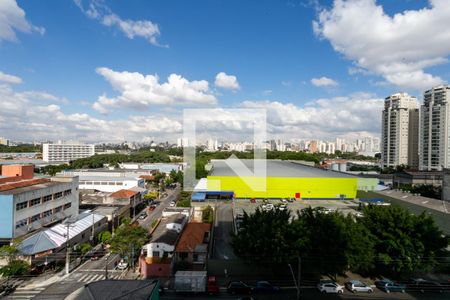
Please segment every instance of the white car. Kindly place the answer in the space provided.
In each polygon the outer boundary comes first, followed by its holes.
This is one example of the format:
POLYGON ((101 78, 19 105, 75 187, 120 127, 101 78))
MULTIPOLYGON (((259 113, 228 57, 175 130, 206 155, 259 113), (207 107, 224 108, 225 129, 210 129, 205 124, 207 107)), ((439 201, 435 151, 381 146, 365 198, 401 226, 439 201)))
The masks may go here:
POLYGON ((333 293, 342 294, 344 291, 344 287, 334 282, 328 282, 324 283, 319 283, 317 286, 317 287, 321 293, 333 293))
POLYGON ((263 205, 262 204, 262 209, 268 211, 272 210, 273 208, 274 210, 274 205, 270 203, 267 204, 263 205))
POLYGON ((287 205, 286 204, 282 204, 278 206, 278 209, 281 211, 287 210, 287 205))
POLYGON ((128 263, 121 261, 121 263, 120 261, 116 267, 117 270, 123 270, 127 269, 128 265, 128 263))
POLYGON ((169 205, 169 207, 175 207, 176 205, 175 201, 171 201, 169 205))
POLYGON ((363 292, 372 293, 373 291, 373 289, 368 285, 358 280, 352 280, 344 284, 351 292, 363 292))

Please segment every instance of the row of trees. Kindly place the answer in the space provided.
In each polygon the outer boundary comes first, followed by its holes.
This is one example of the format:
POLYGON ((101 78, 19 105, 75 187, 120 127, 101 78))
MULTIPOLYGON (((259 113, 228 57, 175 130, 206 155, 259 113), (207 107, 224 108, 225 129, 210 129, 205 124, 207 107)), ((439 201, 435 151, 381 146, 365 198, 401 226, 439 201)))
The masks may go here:
POLYGON ((410 214, 407 210, 397 206, 382 207, 378 206, 368 206, 363 209, 363 216, 359 218, 337 212, 329 213, 320 208, 307 208, 297 212, 296 218, 292 218, 291 212, 278 210, 264 211, 257 209, 255 213, 251 215, 244 213, 243 221, 238 234, 233 237, 232 245, 236 254, 248 261, 262 263, 289 263, 301 257, 306 270, 323 274, 338 274, 348 271, 367 273, 395 274, 429 270, 439 264, 442 257, 448 255, 445 249, 449 244, 450 239, 438 228, 431 217, 424 213, 418 216, 410 214))
POLYGON ((24 145, 12 146, 0 145, 0 153, 16 153, 21 152, 19 153, 28 152, 41 152, 41 146, 37 146, 29 144, 22 144, 24 145))
POLYGON ((405 191, 408 191, 415 194, 417 193, 421 195, 421 196, 438 199, 440 200, 441 198, 442 192, 442 188, 441 186, 437 186, 424 184, 419 185, 401 184, 398 188, 405 191))

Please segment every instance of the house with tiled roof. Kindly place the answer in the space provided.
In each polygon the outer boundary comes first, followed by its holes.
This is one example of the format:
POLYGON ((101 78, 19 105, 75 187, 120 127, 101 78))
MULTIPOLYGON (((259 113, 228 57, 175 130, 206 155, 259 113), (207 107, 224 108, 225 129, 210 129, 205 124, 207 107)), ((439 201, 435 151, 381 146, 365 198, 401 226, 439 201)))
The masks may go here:
POLYGON ((194 222, 191 222, 186 225, 181 235, 176 247, 174 257, 175 263, 184 262, 190 265, 191 270, 204 270, 206 263, 210 238, 211 224, 194 222))
POLYGON ((120 190, 115 192, 109 195, 109 197, 116 205, 121 203, 124 205, 129 205, 130 209, 130 217, 134 217, 136 213, 137 212, 138 212, 143 208, 144 204, 142 194, 138 191, 133 190, 129 189, 122 189, 120 190))

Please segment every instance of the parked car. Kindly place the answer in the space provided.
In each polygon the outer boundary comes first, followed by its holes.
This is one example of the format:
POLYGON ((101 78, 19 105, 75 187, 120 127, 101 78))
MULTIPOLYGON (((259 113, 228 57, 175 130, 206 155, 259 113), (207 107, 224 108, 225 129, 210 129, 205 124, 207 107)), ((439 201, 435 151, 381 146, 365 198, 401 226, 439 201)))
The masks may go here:
POLYGON ((175 207, 176 205, 175 201, 171 201, 169 205, 169 207, 175 207))
POLYGON ((150 205, 148 209, 149 211, 153 211, 156 207, 156 206, 157 205, 154 204, 150 205))
POLYGON ((270 283, 267 281, 258 281, 257 280, 256 285, 253 290, 255 294, 256 293, 278 293, 280 290, 280 288, 276 286, 274 286, 270 283))
POLYGON ((270 211, 270 210, 274 209, 274 205, 270 203, 266 203, 268 204, 263 204, 261 207, 262 209, 266 211, 270 211))
MULTIPOLYGON (((411 278, 407 285, 408 290, 412 292, 419 292, 423 293, 428 292, 437 292, 441 293, 445 291, 446 287, 437 282, 421 279, 423 278, 411 278)), ((448 289, 450 290, 450 286, 448 289)))
POLYGON ((256 203, 256 199, 255 198, 251 198, 253 199, 250 199, 251 204, 252 203, 256 203))
POLYGON ((342 294, 344 291, 344 287, 333 281, 330 281, 326 280, 328 281, 323 281, 319 282, 317 286, 318 290, 322 293, 333 293, 342 294))
POLYGON ((384 280, 376 281, 375 283, 376 287, 383 291, 387 292, 385 293, 396 292, 400 292, 404 293, 406 289, 406 286, 403 284, 397 283, 392 281, 388 279, 382 279, 384 280))
POLYGON ((289 197, 288 202, 292 202, 291 203, 296 201, 296 198, 290 198, 289 197))
POLYGON ((144 219, 148 216, 145 212, 143 213, 141 213, 141 216, 140 214, 139 219, 143 220, 144 219))
POLYGON ((121 261, 121 263, 120 261, 116 267, 117 270, 123 270, 127 269, 128 265, 129 264, 124 261, 121 261))
POLYGON ((354 293, 355 292, 363 292, 372 293, 373 291, 373 289, 368 285, 358 280, 350 280, 350 281, 345 283, 346 288, 350 291, 354 293))
POLYGON ((230 282, 227 287, 227 292, 231 294, 251 294, 253 290, 253 288, 241 281, 232 281, 234 282, 230 282))
POLYGON ((287 205, 286 204, 282 204, 278 206, 278 209, 281 211, 287 210, 287 205))
POLYGON ((284 198, 283 197, 280 201, 283 203, 287 203, 288 201, 288 199, 284 198))

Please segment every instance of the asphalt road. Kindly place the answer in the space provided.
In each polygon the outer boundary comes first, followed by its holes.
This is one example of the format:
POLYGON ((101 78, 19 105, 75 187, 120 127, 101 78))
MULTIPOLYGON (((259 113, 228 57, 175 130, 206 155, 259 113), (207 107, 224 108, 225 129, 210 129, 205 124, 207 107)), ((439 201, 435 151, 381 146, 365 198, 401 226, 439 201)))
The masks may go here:
POLYGON ((151 211, 145 210, 148 215, 144 220, 137 219, 139 223, 140 226, 147 229, 150 229, 151 225, 154 220, 158 219, 162 216, 162 212, 164 208, 168 207, 171 201, 175 201, 177 199, 179 192, 180 194, 181 189, 182 188, 178 187, 174 189, 168 189, 164 192, 167 193, 167 196, 160 199, 160 202, 153 211, 151 211))
MULTIPOLYGON (((378 300, 382 299, 417 300, 440 300, 449 299, 450 293, 444 294, 412 294, 392 293, 388 294, 378 290, 374 291, 372 294, 358 293, 354 294, 346 291, 342 295, 332 294, 322 294, 312 287, 311 289, 306 289, 301 291, 300 299, 305 300, 338 299, 357 299, 378 300)), ((159 298, 163 300, 178 299, 238 299, 243 296, 235 295, 231 295, 224 292, 216 296, 212 296, 197 294, 198 295, 181 294, 177 294, 173 292, 167 291, 159 298)), ((297 293, 295 289, 283 290, 279 294, 265 295, 253 295, 252 298, 259 300, 267 300, 271 299, 282 300, 284 299, 289 300, 297 299, 297 293)))
POLYGON ((216 215, 214 233, 214 249, 212 257, 214 259, 232 260, 237 258, 232 249, 231 244, 231 238, 230 234, 233 230, 232 204, 227 202, 218 201, 216 205, 216 215))

